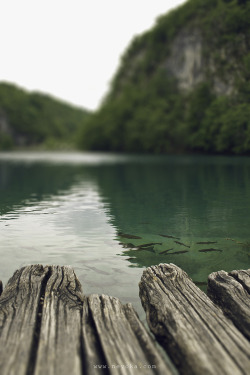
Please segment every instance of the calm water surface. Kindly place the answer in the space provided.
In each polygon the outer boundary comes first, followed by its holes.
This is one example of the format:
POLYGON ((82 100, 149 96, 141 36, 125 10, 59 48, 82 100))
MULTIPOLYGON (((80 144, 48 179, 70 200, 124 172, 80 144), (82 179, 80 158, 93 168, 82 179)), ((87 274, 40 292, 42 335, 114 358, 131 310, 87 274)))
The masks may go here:
POLYGON ((109 154, 71 153, 0 153, 0 279, 5 283, 18 267, 35 263, 67 265, 73 266, 86 294, 93 293, 104 293, 118 297, 124 302, 131 301, 141 316, 143 314, 138 295, 138 283, 144 267, 164 262, 174 263, 184 269, 200 287, 204 289, 208 274, 217 270, 245 269, 250 267, 250 214, 250 158, 189 156, 136 156, 109 154), (138 247, 149 243, 157 243, 147 247, 138 247))

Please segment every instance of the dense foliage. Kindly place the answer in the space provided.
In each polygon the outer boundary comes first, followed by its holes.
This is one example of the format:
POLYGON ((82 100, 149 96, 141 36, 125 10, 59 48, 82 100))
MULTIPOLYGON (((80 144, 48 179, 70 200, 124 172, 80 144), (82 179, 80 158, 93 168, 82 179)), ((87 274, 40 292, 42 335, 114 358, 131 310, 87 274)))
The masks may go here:
POLYGON ((114 77, 110 91, 100 108, 89 120, 82 129, 79 145, 82 149, 164 153, 168 152, 190 152, 235 153, 239 154, 250 153, 250 52, 250 1, 236 0, 189 0, 181 7, 159 18, 153 29, 134 39, 123 56, 120 67, 114 77), (164 65, 174 38, 182 28, 199 30, 203 40, 202 52, 204 61, 212 61, 215 68, 213 72, 208 70, 204 80, 198 84, 191 91, 185 92, 179 89, 176 79, 167 74, 164 65), (216 76, 225 81, 232 80, 234 88, 230 94, 217 95, 212 84, 216 76))
POLYGON ((43 94, 37 93, 29 93, 13 85, 5 83, 0 83, 0 149, 9 149, 16 146, 28 147, 42 145, 46 148, 73 147, 76 142, 76 136, 80 128, 89 115, 87 111, 73 107, 43 94))

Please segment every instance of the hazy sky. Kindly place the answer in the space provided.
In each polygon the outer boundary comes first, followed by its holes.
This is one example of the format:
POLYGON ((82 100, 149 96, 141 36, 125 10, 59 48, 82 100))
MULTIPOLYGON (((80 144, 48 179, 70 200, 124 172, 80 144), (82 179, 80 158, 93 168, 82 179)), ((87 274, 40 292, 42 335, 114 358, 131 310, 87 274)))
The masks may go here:
POLYGON ((150 28, 158 16, 165 13, 170 9, 182 4, 185 0, 59 0, 0 0, 0 42, 1 55, 0 64, 0 81, 9 81, 29 90, 37 90, 54 96, 74 104, 91 109, 95 109, 108 89, 109 83, 119 64, 120 57, 134 36, 150 28))

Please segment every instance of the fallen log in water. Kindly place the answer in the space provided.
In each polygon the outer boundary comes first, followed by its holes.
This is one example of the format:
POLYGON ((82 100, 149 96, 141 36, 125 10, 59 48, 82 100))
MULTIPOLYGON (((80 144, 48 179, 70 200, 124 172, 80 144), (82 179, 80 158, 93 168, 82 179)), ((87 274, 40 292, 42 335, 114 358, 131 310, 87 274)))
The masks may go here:
POLYGON ((211 299, 223 309, 226 314, 234 323, 241 332, 250 340, 250 300, 249 296, 250 288, 250 270, 245 271, 233 271, 228 273, 224 271, 215 272, 209 275, 208 280, 208 294, 211 299))
POLYGON ((22 268, 17 271, 9 281, 0 298, 0 375, 30 375, 103 374, 173 374, 172 368, 161 357, 152 338, 144 327, 130 304, 124 305, 117 299, 112 297, 92 295, 84 298, 80 284, 71 267, 47 266, 35 265, 22 268))
POLYGON ((221 309, 212 302, 210 298, 195 285, 185 272, 173 264, 162 264, 147 268, 143 273, 140 284, 140 297, 147 316, 148 325, 160 343, 169 355, 181 373, 187 375, 216 374, 224 375, 249 374, 250 366, 250 343, 228 318, 224 315, 221 309))

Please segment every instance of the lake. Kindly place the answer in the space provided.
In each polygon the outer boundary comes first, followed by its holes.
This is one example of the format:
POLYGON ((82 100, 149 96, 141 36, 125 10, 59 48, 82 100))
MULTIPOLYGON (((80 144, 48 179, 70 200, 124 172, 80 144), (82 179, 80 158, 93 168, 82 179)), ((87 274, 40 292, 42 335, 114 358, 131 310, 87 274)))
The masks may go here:
POLYGON ((119 298, 124 302, 132 302, 141 317, 143 313, 140 303, 138 284, 145 267, 161 263, 173 263, 183 268, 200 287, 205 291, 208 273, 219 270, 245 269, 250 267, 250 157, 186 156, 158 156, 91 153, 29 152, 0 153, 0 278, 5 284, 15 270, 25 265, 37 263, 73 266, 86 294, 94 293, 111 295, 119 298))

